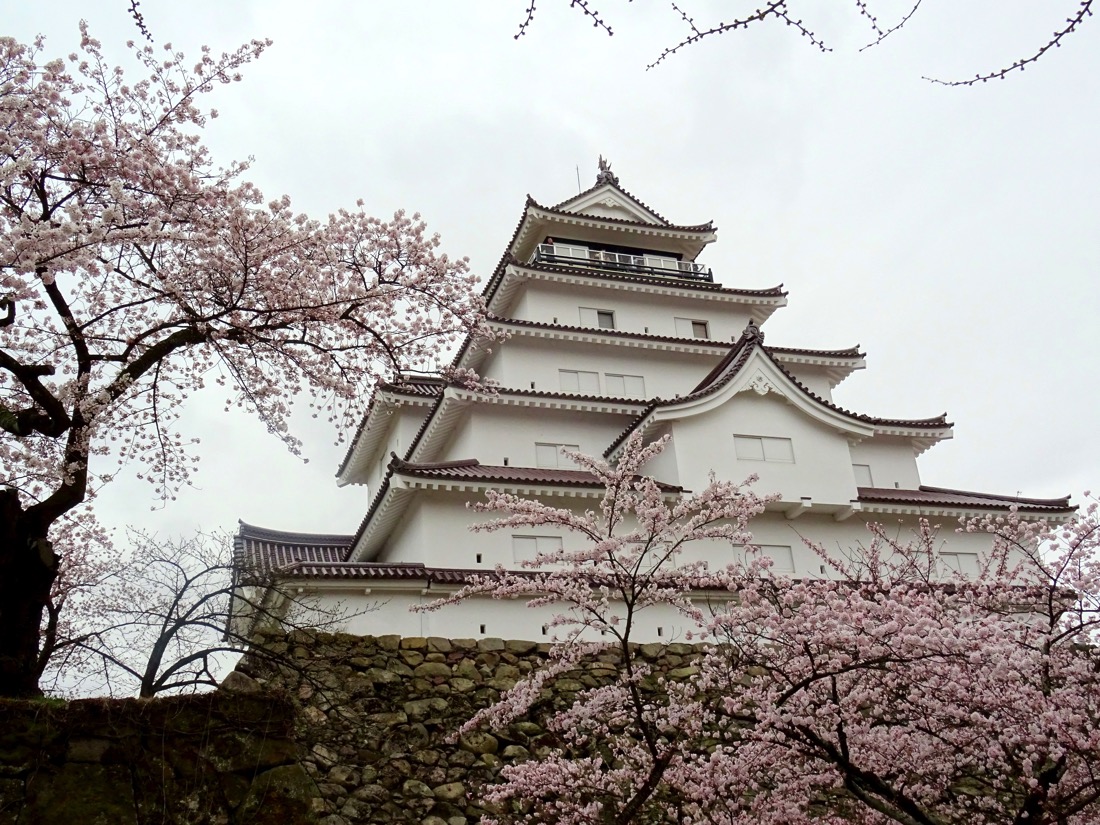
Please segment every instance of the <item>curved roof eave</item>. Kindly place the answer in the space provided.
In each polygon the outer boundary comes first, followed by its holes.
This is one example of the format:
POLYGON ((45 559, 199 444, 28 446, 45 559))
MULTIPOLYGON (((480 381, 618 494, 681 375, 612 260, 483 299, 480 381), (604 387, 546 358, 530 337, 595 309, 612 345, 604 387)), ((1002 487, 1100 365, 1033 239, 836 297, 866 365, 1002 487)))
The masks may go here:
POLYGON ((669 400, 656 399, 617 437, 603 454, 606 459, 614 456, 628 436, 637 429, 648 430, 662 420, 701 413, 721 404, 741 391, 752 389, 761 394, 773 391, 780 393, 805 412, 828 426, 865 437, 895 429, 899 435, 916 435, 937 440, 950 437, 951 423, 946 420, 946 414, 926 419, 884 419, 856 413, 840 407, 814 393, 778 362, 762 343, 762 332, 752 323, 724 359, 686 396, 669 400), (785 393, 773 385, 758 387, 736 386, 733 392, 728 391, 756 354, 765 368, 780 385, 785 385, 793 392, 785 393))

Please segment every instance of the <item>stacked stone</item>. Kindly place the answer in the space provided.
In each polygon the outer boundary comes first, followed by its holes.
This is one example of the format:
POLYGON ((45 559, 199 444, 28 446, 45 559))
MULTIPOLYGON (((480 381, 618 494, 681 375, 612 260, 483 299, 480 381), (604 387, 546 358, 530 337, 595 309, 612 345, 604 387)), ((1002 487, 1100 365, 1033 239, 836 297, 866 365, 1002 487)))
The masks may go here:
MULTIPOLYGON (((551 645, 535 642, 386 636, 298 635, 282 640, 266 640, 266 648, 278 647, 286 658, 286 665, 247 659, 238 667, 267 685, 291 692, 300 702, 302 766, 317 783, 320 800, 314 805, 323 825, 352 825, 356 823, 421 823, 425 825, 465 825, 479 820, 486 810, 479 802, 480 787, 497 780, 501 766, 537 756, 558 743, 542 722, 550 711, 571 704, 578 691, 607 683, 618 672, 619 656, 610 651, 550 684, 528 718, 517 721, 502 730, 472 732, 456 737, 455 733, 475 712, 492 704, 517 681, 546 663, 551 645)), ((691 645, 643 645, 638 652, 660 671, 672 678, 691 678, 699 651, 691 645)))
POLYGON ((34 825, 38 823, 79 823, 111 825, 223 824, 279 825, 315 821, 317 787, 298 760, 300 751, 294 738, 296 709, 285 697, 254 691, 257 686, 239 673, 221 692, 154 700, 0 701, 0 825, 34 825))
MULTIPOLYGON (((133 825, 272 825, 386 823, 461 825, 477 822, 488 810, 478 801, 483 786, 497 781, 502 766, 542 755, 559 742, 543 723, 554 710, 570 705, 579 691, 608 683, 619 671, 619 656, 611 650, 549 684, 528 717, 499 730, 455 734, 477 711, 493 704, 520 679, 546 664, 550 645, 519 641, 299 634, 265 639, 263 647, 278 658, 246 657, 217 692, 152 700, 84 700, 73 702, 0 702, 0 825, 70 822, 133 825)), ((691 679, 699 651, 690 645, 642 645, 637 651, 656 672, 673 679, 691 679)), ((658 690, 657 678, 650 676, 648 686, 658 690)))

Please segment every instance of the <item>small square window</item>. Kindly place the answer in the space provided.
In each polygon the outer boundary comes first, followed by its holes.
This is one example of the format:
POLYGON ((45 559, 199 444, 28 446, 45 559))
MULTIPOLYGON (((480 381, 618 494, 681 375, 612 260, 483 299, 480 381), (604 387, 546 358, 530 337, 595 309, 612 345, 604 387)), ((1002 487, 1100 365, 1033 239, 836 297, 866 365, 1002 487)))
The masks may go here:
POLYGON ((702 339, 710 339, 709 322, 704 320, 676 317, 674 320, 676 335, 679 337, 702 339))
POLYGON ((854 477, 857 487, 874 487, 870 466, 865 464, 853 464, 854 477))
POLYGON ((574 463, 561 451, 568 450, 579 452, 579 446, 574 444, 563 444, 535 443, 536 455, 536 467, 552 469, 575 469, 574 463))
POLYGON ((585 307, 580 307, 579 310, 581 326, 596 327, 603 329, 615 329, 615 319, 613 310, 585 307))

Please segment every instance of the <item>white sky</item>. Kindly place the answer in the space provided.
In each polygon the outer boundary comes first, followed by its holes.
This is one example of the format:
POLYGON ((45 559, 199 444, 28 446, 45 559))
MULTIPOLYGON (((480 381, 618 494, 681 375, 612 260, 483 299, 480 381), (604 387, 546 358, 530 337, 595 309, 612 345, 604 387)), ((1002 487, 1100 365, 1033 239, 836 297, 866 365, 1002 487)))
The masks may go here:
MULTIPOLYGON (((709 39, 647 73, 644 66, 684 31, 668 4, 595 0, 617 32, 609 39, 562 0, 542 0, 529 36, 512 40, 528 0, 389 2, 146 0, 141 9, 154 36, 196 56, 203 42, 222 52, 256 36, 276 43, 239 85, 224 87, 209 99, 221 112, 206 137, 217 159, 256 158, 249 176, 270 198, 287 192, 298 209, 319 217, 360 198, 382 218, 401 207, 422 212, 451 254, 468 255, 480 275, 489 276, 521 213, 526 192, 547 205, 563 199, 593 182, 597 155, 609 156, 623 186, 676 223, 716 222, 720 238, 702 257, 727 287, 787 286, 790 303, 765 325, 770 345, 832 348, 861 344, 869 366, 843 383, 834 397, 844 407, 874 415, 918 418, 948 411, 957 435, 920 459, 926 484, 1039 496, 1076 494, 1100 481, 1100 444, 1096 438, 1100 187, 1100 20, 1094 19, 1037 65, 1003 80, 965 89, 933 86, 922 75, 958 78, 999 67, 1036 49, 1078 4, 1072 0, 928 0, 905 28, 876 49, 857 51, 869 38, 851 2, 802 2, 801 16, 836 48, 825 55, 774 23, 709 39)), ((121 479, 99 497, 100 517, 110 525, 138 524, 167 533, 235 525, 237 518, 279 529, 354 532, 366 509, 362 488, 338 490, 332 477, 344 452, 327 428, 302 421, 308 465, 292 457, 252 418, 224 413, 214 395, 191 402, 181 424, 203 440, 201 471, 173 505, 152 513, 151 491, 139 482, 121 479)), ((8 3, 2 32, 24 40, 45 33, 49 56, 68 54, 78 43, 77 20, 85 17, 110 58, 123 61, 123 41, 138 38, 123 0, 59 0, 48 4, 8 3)), ((701 24, 749 4, 687 0, 701 24)), ((886 22, 906 4, 890 0, 876 4, 886 22)))

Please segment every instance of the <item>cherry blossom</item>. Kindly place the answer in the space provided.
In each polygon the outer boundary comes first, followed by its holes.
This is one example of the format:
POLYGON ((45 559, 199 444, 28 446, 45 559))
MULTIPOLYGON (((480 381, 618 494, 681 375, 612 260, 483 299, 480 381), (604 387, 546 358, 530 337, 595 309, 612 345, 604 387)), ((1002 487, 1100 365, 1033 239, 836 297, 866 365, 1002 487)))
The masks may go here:
POLYGON ((1100 509, 1094 500, 1066 525, 1031 524, 1012 512, 969 522, 961 529, 989 534, 990 548, 976 577, 967 578, 946 568, 938 554, 944 537, 924 521, 904 540, 873 524, 866 545, 835 553, 809 545, 833 572, 829 578, 800 580, 773 574, 764 563, 734 563, 720 571, 676 562, 687 542, 719 538, 737 547, 751 542, 747 527, 768 499, 718 481, 697 495, 677 498, 640 473, 662 444, 644 447, 636 436, 626 446, 618 468, 579 455, 573 459, 607 486, 599 511, 582 513, 495 492, 477 507, 506 515, 475 530, 551 525, 582 539, 578 549, 545 554, 524 565, 528 570, 485 576, 431 609, 472 597, 522 598, 561 609, 553 623, 560 637, 547 668, 525 678, 466 726, 499 728, 536 710, 551 682, 580 669, 613 666, 615 675, 603 686, 577 692, 574 703, 548 716, 547 725, 559 744, 502 770, 502 781, 483 790, 499 822, 592 823, 890 823, 941 825, 948 823, 1093 823, 1100 813, 1100 654, 1096 645, 1100 603, 1100 509), (697 623, 704 638, 692 666, 676 676, 653 671, 632 634, 640 611, 670 607, 697 623))
POLYGON ((0 500, 0 695, 34 695, 39 623, 58 567, 49 529, 128 464, 151 484, 153 495, 168 500, 196 469, 197 446, 174 426, 179 406, 200 389, 210 386, 253 413, 292 450, 300 448, 288 425, 295 403, 302 400, 344 433, 367 401, 377 378, 434 365, 445 348, 481 328, 482 311, 466 261, 446 256, 418 214, 396 213, 390 221, 370 217, 361 204, 318 220, 294 212, 288 198, 268 199, 243 177, 247 164, 216 165, 200 138, 211 111, 201 108, 202 95, 233 81, 270 43, 258 40, 218 57, 206 48, 193 65, 169 46, 131 45, 131 55, 143 69, 135 80, 108 64, 99 45, 82 25, 81 50, 65 60, 40 61, 43 44, 0 39, 0 463, 4 485, 0 500))

